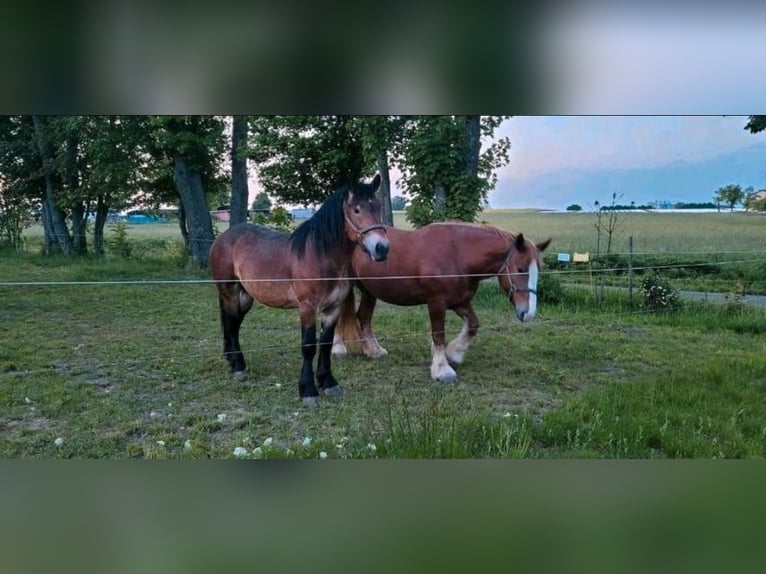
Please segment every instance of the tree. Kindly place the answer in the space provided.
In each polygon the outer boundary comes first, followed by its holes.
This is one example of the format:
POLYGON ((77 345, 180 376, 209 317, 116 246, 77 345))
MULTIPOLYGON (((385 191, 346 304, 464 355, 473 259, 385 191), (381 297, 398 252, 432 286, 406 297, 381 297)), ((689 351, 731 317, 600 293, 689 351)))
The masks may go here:
POLYGON ((45 253, 61 252, 79 255, 87 254, 86 222, 95 214, 93 233, 95 252, 101 256, 104 252, 103 230, 108 211, 112 205, 124 206, 138 189, 138 176, 143 159, 140 148, 144 118, 131 116, 7 116, 0 124, 0 173, 9 192, 23 195, 31 204, 41 206, 45 253))
POLYGON ((233 116, 232 128, 231 159, 232 182, 230 208, 230 226, 243 222, 247 220, 247 203, 249 194, 247 172, 247 143, 248 119, 244 116, 233 116))
POLYGON ((249 156, 256 166, 259 181, 266 193, 284 203, 295 203, 307 206, 320 203, 337 188, 355 181, 372 171, 372 162, 365 159, 358 122, 351 116, 256 116, 251 118, 251 130, 249 140, 249 156))
POLYGON ((257 167, 259 180, 267 194, 282 202, 309 205, 321 202, 337 187, 377 172, 382 176, 381 193, 384 221, 393 223, 390 201, 389 165, 394 165, 402 171, 405 191, 412 201, 408 209, 408 219, 418 225, 442 219, 474 220, 486 201, 488 192, 496 182, 495 169, 508 161, 509 140, 502 137, 481 151, 482 141, 491 137, 505 117, 498 116, 270 116, 251 118, 250 156, 257 167))
MULTIPOLYGON (((46 193, 45 183, 42 173, 42 165, 35 139, 31 116, 0 116, 0 243, 18 249, 22 247, 23 241, 22 235, 32 208, 41 205, 46 193)), ((46 241, 55 242, 55 238, 51 235, 45 234, 46 241)))
POLYGON ((766 211, 766 197, 758 198, 758 194, 751 188, 748 188, 748 193, 747 193, 743 202, 745 209, 749 211, 766 211))
POLYGON ((766 130, 766 115, 751 115, 745 127, 749 131, 754 134, 766 130))
POLYGON ((253 211, 269 211, 272 206, 272 202, 268 194, 264 192, 259 192, 255 198, 252 204, 253 211))
POLYGON ((745 196, 745 191, 743 191, 740 185, 730 184, 718 189, 714 197, 716 201, 725 203, 729 205, 732 212, 736 204, 742 202, 745 196))
POLYGON ((417 226, 434 221, 453 219, 473 221, 486 201, 488 193, 496 183, 496 169, 507 163, 510 144, 508 138, 500 138, 481 151, 482 138, 489 139, 504 120, 505 116, 415 116, 407 118, 395 162, 402 173, 402 181, 405 191, 412 201, 407 211, 407 219, 417 226))
POLYGON ((582 210, 582 207, 578 204, 570 204, 566 209, 566 211, 574 212, 578 212, 582 210))
POLYGON ((141 185, 141 171, 146 158, 145 152, 142 146, 147 131, 146 118, 139 116, 84 116, 79 123, 81 143, 80 174, 81 180, 79 193, 85 201, 86 212, 95 215, 93 228, 94 252, 101 257, 105 254, 104 229, 109 211, 127 206, 138 192, 141 185))
POLYGON ((361 135, 362 146, 366 158, 374 160, 377 173, 382 177, 379 192, 382 208, 382 219, 384 224, 393 226, 393 208, 391 193, 389 159, 392 153, 400 144, 406 119, 399 116, 356 116, 357 128, 361 135))
POLYGON ((395 211, 401 211, 405 209, 407 201, 405 197, 401 196, 394 196, 392 199, 392 209, 395 211))
POLYGON ((54 140, 53 139, 54 132, 48 117, 35 115, 31 117, 34 128, 34 137, 39 154, 39 159, 45 184, 45 193, 42 201, 44 232, 47 238, 45 244, 46 252, 52 252, 56 245, 60 251, 67 255, 74 254, 72 239, 66 224, 65 215, 57 201, 61 193, 60 189, 61 179, 56 169, 54 140))
POLYGON ((595 219, 594 226, 597 232, 597 244, 596 253, 600 255, 601 239, 602 234, 606 237, 606 255, 610 254, 613 242, 626 221, 627 213, 618 208, 617 200, 621 199, 622 195, 618 196, 616 193, 612 193, 611 201, 609 205, 603 206, 598 200, 594 202, 594 207, 595 219))
POLYGON ((225 192, 226 173, 222 173, 222 157, 224 149, 223 122, 221 118, 213 116, 156 116, 149 118, 154 142, 153 150, 159 161, 171 161, 174 186, 180 198, 182 207, 181 224, 189 252, 198 265, 207 266, 209 248, 214 238, 212 222, 209 211, 207 195, 220 196, 225 192))

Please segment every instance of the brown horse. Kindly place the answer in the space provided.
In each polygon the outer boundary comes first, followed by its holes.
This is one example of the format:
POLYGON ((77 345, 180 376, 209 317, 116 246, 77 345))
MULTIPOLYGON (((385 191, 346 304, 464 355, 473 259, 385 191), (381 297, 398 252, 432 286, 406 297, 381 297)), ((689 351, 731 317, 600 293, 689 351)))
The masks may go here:
POLYGON ((357 252, 368 259, 380 262, 387 258, 389 247, 386 230, 382 224, 380 202, 375 194, 381 180, 378 174, 371 184, 358 183, 350 188, 339 189, 328 198, 314 216, 291 233, 280 232, 266 227, 244 223, 229 228, 212 243, 209 260, 218 290, 224 354, 236 378, 243 376, 246 370, 245 358, 240 347, 239 332, 242 321, 255 300, 269 307, 300 309, 303 363, 299 381, 299 394, 305 403, 316 404, 319 394, 314 383, 313 361, 317 347, 316 328, 317 313, 321 316, 322 332, 319 341, 319 354, 316 376, 319 387, 325 394, 338 395, 342 391, 331 371, 331 345, 341 304, 348 294, 351 286, 349 275, 352 253, 357 252))
POLYGON ((518 319, 523 322, 531 321, 536 314, 538 278, 542 263, 541 253, 549 246, 550 239, 536 245, 520 234, 516 235, 489 225, 461 223, 436 223, 411 231, 388 228, 388 236, 391 248, 398 256, 381 264, 372 265, 357 253, 351 260, 361 294, 359 309, 354 317, 354 291, 350 291, 340 316, 332 353, 341 356, 347 352, 344 341, 360 340, 365 354, 371 357, 385 356, 387 352, 377 341, 370 326, 377 299, 400 306, 427 304, 431 325, 433 359, 430 374, 435 381, 454 382, 457 376, 453 366, 461 363, 472 338, 477 334, 479 323, 471 303, 481 280, 495 275, 515 308, 518 319), (463 327, 459 335, 445 346, 445 317, 448 308, 463 319, 463 327))

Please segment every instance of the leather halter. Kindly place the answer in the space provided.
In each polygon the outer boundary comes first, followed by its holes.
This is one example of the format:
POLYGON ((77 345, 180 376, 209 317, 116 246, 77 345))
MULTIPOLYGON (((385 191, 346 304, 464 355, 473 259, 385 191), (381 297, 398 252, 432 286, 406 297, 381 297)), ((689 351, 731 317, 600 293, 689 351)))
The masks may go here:
POLYGON ((511 256, 515 248, 513 243, 506 254, 503 264, 500 269, 500 273, 502 273, 504 268, 508 279, 510 287, 508 297, 510 300, 515 292, 526 293, 531 293, 537 295, 537 290, 529 288, 517 288, 512 279, 509 265, 511 256))
POLYGON ((364 235, 369 232, 376 229, 381 229, 385 230, 386 226, 382 224, 373 224, 363 228, 358 228, 350 219, 347 214, 346 210, 344 208, 344 215, 345 219, 348 224, 357 235, 357 241, 362 240, 364 235))

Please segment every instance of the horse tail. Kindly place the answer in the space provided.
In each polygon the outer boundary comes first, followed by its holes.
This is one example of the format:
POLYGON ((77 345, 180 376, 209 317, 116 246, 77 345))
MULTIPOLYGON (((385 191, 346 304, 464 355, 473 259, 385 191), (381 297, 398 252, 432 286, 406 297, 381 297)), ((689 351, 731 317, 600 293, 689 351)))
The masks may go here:
POLYGON ((353 285, 341 305, 341 309, 338 320, 336 324, 336 341, 342 341, 349 352, 361 352, 362 347, 361 342, 362 336, 360 324, 356 314, 355 292, 353 285))

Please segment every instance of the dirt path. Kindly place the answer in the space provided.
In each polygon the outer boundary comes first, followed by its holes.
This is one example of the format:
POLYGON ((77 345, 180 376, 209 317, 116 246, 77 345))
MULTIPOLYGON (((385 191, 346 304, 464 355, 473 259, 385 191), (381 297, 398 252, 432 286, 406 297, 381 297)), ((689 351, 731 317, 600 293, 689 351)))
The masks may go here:
MULTIPOLYGON (((707 301, 717 303, 725 303, 727 294, 723 293, 679 290, 679 294, 682 298, 697 301, 707 301)), ((742 296, 742 302, 749 305, 766 306, 766 295, 753 295, 749 294, 742 296)), ((568 284, 564 287, 572 288, 591 289, 591 286, 572 284, 568 284)), ((610 286, 606 286, 605 289, 616 290, 627 292, 628 288, 624 287, 610 286)))

